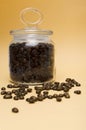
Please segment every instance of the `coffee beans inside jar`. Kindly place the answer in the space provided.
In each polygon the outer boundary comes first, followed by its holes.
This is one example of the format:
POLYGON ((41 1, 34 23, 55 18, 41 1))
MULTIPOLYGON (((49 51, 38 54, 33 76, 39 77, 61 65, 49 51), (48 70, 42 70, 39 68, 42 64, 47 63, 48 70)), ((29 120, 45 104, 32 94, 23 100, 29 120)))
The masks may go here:
POLYGON ((33 46, 30 45, 24 42, 25 43, 12 43, 10 46, 10 75, 12 80, 21 82, 32 83, 36 83, 34 82, 39 83, 49 81, 52 79, 53 79, 54 62, 54 46, 50 43, 38 43, 37 45, 33 46))

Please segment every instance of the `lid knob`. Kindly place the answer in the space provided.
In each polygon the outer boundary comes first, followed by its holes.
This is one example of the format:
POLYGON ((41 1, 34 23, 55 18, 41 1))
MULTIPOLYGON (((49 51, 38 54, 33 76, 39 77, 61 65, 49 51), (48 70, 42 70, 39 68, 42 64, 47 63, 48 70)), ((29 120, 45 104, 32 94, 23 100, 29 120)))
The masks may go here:
POLYGON ((43 15, 38 9, 30 7, 31 8, 26 8, 21 11, 20 14, 20 18, 21 22, 27 26, 28 27, 34 27, 32 26, 37 27, 37 25, 41 23, 43 20, 43 15), (29 20, 24 16, 28 13, 28 16, 29 14, 30 15, 30 17, 29 20), (36 20, 33 20, 34 18, 35 15, 37 17, 36 20), (31 16, 30 14, 32 13, 32 14, 31 16), (32 17, 32 20, 30 20, 31 19, 32 17))

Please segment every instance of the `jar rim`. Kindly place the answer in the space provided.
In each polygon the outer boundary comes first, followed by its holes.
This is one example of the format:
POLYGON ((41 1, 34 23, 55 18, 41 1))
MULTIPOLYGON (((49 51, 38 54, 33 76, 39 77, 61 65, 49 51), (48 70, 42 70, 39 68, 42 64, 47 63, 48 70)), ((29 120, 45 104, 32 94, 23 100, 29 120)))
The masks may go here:
POLYGON ((36 34, 41 35, 52 35, 53 33, 54 32, 50 30, 36 29, 22 29, 18 30, 11 30, 10 33, 12 35, 18 35, 31 34, 38 35, 36 34))

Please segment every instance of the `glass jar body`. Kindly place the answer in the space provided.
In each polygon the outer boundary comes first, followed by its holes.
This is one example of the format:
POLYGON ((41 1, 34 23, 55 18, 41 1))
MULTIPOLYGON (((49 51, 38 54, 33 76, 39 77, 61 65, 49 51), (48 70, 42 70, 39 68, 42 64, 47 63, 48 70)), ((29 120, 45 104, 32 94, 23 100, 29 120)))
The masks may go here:
POLYGON ((10 77, 11 81, 16 83, 33 84, 42 84, 47 82, 51 82, 54 81, 55 77, 55 73, 54 56, 54 45, 50 38, 50 36, 46 35, 47 36, 41 35, 34 34, 36 35, 29 34, 25 35, 24 34, 22 35, 14 35, 14 38, 9 47, 9 61, 10 77))

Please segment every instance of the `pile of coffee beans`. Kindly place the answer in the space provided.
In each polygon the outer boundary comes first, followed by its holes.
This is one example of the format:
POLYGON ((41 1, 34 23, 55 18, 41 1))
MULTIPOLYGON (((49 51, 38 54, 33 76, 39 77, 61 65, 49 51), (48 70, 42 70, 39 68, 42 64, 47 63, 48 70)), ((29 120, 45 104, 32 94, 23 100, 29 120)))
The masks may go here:
MULTIPOLYGON (((57 102, 61 102, 62 101, 62 97, 63 98, 69 99, 70 97, 69 90, 76 86, 76 87, 80 87, 82 85, 75 80, 75 79, 68 78, 64 81, 66 82, 53 82, 53 83, 51 82, 44 84, 41 86, 37 85, 39 86, 31 86, 31 87, 25 84, 17 84, 19 85, 12 84, 8 84, 7 87, 2 87, 1 90, 1 94, 3 97, 3 99, 12 99, 16 101, 20 100, 24 100, 29 103, 32 104, 36 102, 42 101, 46 99, 56 99, 57 102), (33 94, 33 88, 35 91, 35 95, 33 95, 29 96, 30 93, 33 94), (51 90, 55 93, 51 95, 50 92, 50 90, 51 90), (28 98, 24 98, 26 97, 27 94, 28 96, 28 98)), ((12 112, 17 113, 19 112, 18 108, 14 107, 13 109, 12 107, 12 112)), ((78 90, 74 90, 74 94, 78 94, 77 95, 81 94, 81 90, 77 89, 78 90)))
POLYGON ((9 48, 10 55, 9 56, 10 62, 9 67, 10 65, 10 76, 13 81, 21 82, 24 83, 24 82, 29 83, 27 82, 32 83, 39 83, 52 80, 53 79, 54 59, 54 46, 50 43, 38 43, 38 44, 34 46, 30 45, 29 44, 24 42, 25 43, 12 43, 9 48))

